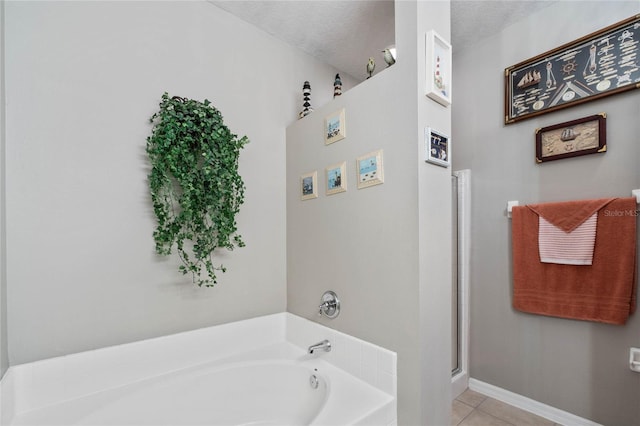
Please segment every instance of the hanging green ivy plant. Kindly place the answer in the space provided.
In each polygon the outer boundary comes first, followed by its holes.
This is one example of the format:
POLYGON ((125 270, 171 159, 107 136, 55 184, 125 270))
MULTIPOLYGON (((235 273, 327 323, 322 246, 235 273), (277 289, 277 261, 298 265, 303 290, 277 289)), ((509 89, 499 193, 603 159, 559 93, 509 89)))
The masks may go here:
POLYGON ((148 177, 154 211, 157 218, 157 227, 153 234, 156 252, 162 255, 170 255, 174 245, 183 264, 178 269, 184 274, 191 274, 195 283, 209 287, 217 283, 216 271, 226 272, 224 265, 215 266, 212 259, 213 251, 219 247, 233 250, 235 246, 243 247, 244 243, 237 231, 236 215, 244 201, 244 183, 238 172, 239 151, 249 142, 246 136, 239 138, 228 129, 220 112, 207 100, 203 102, 177 97, 170 97, 164 92, 159 111, 149 119, 153 126, 152 134, 147 139, 146 149, 152 168, 148 177))

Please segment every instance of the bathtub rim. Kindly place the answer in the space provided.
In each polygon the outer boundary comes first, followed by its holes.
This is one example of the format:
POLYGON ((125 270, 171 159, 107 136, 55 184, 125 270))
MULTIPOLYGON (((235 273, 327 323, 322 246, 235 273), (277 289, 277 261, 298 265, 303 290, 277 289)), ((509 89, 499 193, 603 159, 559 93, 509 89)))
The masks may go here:
POLYGON ((287 342, 305 351, 308 344, 315 343, 316 338, 323 337, 335 342, 332 352, 318 355, 326 362, 391 396, 393 408, 385 408, 386 418, 392 418, 387 425, 397 418, 396 408, 397 390, 397 355, 393 352, 287 312, 282 312, 183 332, 33 362, 10 367, 0 382, 0 406, 2 413, 0 424, 7 426, 15 416, 25 412, 147 379, 249 351, 278 342, 287 342), (78 367, 89 375, 86 379, 62 389, 57 384, 65 382, 64 371, 74 371, 78 367), (164 353, 167 357, 159 362, 148 362, 150 354, 164 353), (227 348, 215 354, 221 348, 227 348))

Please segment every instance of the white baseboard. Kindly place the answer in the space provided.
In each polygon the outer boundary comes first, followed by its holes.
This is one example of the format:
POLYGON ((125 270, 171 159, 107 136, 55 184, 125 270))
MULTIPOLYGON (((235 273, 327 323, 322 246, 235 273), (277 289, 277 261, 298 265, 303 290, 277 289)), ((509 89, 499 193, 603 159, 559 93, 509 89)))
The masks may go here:
POLYGON ((583 426, 603 426, 598 423, 592 421, 534 400, 473 378, 469 378, 469 389, 480 393, 513 406, 545 418, 562 425, 583 426))
POLYGON ((468 375, 465 371, 461 371, 463 372, 459 372, 452 377, 452 401, 456 399, 459 396, 468 388, 468 384, 469 380, 468 375))

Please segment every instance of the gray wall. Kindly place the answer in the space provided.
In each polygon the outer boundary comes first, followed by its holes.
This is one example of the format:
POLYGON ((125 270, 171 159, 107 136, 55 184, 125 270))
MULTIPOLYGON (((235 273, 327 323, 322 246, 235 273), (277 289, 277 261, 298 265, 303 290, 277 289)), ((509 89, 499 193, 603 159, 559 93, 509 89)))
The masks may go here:
POLYGON ((0 0, 0 379, 8 368, 7 322, 6 275, 6 250, 5 246, 6 242, 5 237, 6 230, 5 215, 5 106, 5 92, 4 75, 5 71, 4 54, 4 0, 0 0))
POLYGON ((287 128, 287 231, 288 311, 398 352, 398 415, 400 424, 449 424, 450 406, 450 243, 451 239, 450 198, 450 170, 423 162, 424 126, 430 125, 448 133, 450 129, 450 110, 426 98, 424 83, 425 32, 434 27, 444 38, 449 38, 449 4, 445 2, 396 2, 395 15, 398 62, 287 128), (357 189, 356 157, 378 149, 383 149, 384 184, 364 189, 357 189), (346 139, 324 146, 323 118, 341 108, 346 110, 346 139), (325 167, 343 161, 347 163, 347 192, 325 196, 325 167), (341 315, 333 320, 317 317, 317 308, 322 293, 330 289, 336 291, 342 303, 341 315), (300 200, 300 174, 318 171, 319 198, 305 201, 300 200))
POLYGON ((640 375, 628 369, 629 346, 640 346, 640 315, 637 311, 624 327, 532 315, 514 311, 511 307, 511 289, 510 222, 505 216, 506 201, 513 200, 529 203, 615 196, 628 197, 632 189, 640 188, 640 143, 640 91, 630 91, 507 126, 503 125, 503 82, 504 68, 573 40, 640 12, 640 2, 558 2, 511 26, 499 34, 454 54, 455 100, 453 110, 453 139, 456 144, 455 169, 471 168, 472 172, 471 337, 470 372, 472 377, 603 424, 612 425, 637 425, 640 418, 640 375), (534 161, 535 154, 534 129, 594 114, 607 112, 607 153, 561 160, 538 165, 534 161))
POLYGON ((302 81, 312 80, 314 105, 332 99, 335 71, 206 2, 158 2, 7 2, 6 7, 6 155, 7 283, 10 363, 15 364, 286 310, 285 128, 302 108, 302 81), (163 91, 175 95, 212 100, 233 132, 250 137, 251 143, 241 152, 240 169, 248 191, 237 224, 248 246, 218 255, 228 269, 215 289, 199 289, 177 272, 178 260, 155 256, 152 235, 155 220, 148 195, 145 144, 151 129, 148 119, 156 111, 163 91))

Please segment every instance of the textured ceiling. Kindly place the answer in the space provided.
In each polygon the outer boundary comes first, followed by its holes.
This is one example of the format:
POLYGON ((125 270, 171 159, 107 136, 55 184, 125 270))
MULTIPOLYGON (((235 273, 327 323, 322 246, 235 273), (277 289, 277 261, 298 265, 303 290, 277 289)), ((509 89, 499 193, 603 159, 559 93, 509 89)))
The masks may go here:
MULTIPOLYGON (((382 49, 394 44, 394 0, 260 0, 247 1, 241 0, 208 0, 212 3, 291 45, 295 46, 360 81, 366 78, 365 66, 370 55, 376 59, 377 66, 376 71, 382 70, 386 66, 382 58, 382 49)), ((524 18, 531 13, 554 2, 549 0, 524 1, 512 0, 451 0, 452 41, 454 52, 467 47, 476 41, 494 34, 514 22, 524 18)), ((401 58, 402 52, 397 54, 401 58)))

